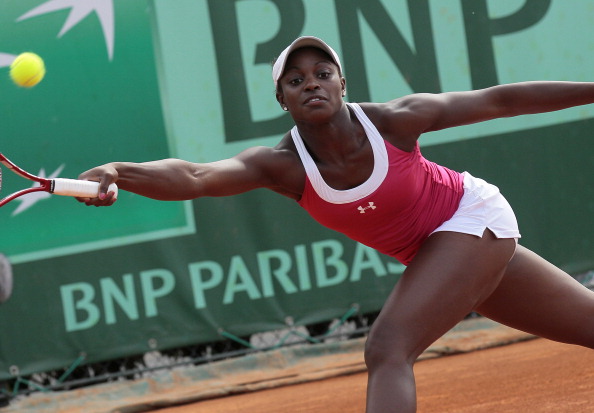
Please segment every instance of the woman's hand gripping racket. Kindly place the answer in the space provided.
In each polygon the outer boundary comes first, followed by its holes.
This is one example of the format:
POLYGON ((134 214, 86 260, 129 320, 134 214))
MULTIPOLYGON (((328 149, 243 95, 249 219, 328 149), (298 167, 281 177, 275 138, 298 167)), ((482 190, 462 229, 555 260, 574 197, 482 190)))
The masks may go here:
MULTIPOLYGON (((1 199, 0 200, 0 207, 17 198, 29 193, 43 191, 59 195, 83 198, 97 198, 99 195, 99 182, 60 178, 48 179, 39 177, 31 174, 25 171, 16 165, 0 153, 0 163, 22 177, 38 183, 38 185, 15 192, 1 199)), ((118 189, 116 184, 111 184, 108 189, 108 193, 113 191, 114 195, 113 198, 117 198, 118 189)), ((0 167, 0 192, 2 188, 2 170, 0 167)))

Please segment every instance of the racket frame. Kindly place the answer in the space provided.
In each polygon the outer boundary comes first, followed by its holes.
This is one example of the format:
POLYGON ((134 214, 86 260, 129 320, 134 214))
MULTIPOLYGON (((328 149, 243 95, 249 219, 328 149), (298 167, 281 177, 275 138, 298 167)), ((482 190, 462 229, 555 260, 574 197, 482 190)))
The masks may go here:
MULTIPOLYGON (((0 152, 0 163, 11 170, 18 175, 24 178, 38 183, 40 185, 18 191, 0 200, 0 207, 13 200, 25 194, 36 192, 48 192, 53 193, 53 180, 44 178, 31 174, 19 167, 11 161, 4 155, 0 152)), ((1 171, 0 173, 0 181, 1 179, 1 171)), ((1 189, 1 182, 0 187, 1 189)))
MULTIPOLYGON (((76 180, 63 178, 49 179, 39 177, 28 172, 19 167, 11 161, 4 155, 0 152, 0 163, 11 170, 18 175, 24 178, 38 183, 38 185, 15 192, 0 200, 0 207, 17 198, 26 194, 36 192, 44 192, 55 193, 58 195, 72 196, 86 198, 86 197, 93 198, 98 196, 99 186, 99 182, 80 180, 76 180)), ((117 184, 113 183, 108 188, 108 192, 113 192, 116 199, 118 192, 117 184)), ((0 169, 0 190, 2 186, 2 174, 0 169)))

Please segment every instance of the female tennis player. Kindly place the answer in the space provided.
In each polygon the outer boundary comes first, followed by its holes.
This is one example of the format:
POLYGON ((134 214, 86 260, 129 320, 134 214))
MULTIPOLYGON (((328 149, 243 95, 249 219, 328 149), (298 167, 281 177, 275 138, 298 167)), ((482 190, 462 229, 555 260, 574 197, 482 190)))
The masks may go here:
POLYGON ((343 100, 346 84, 339 57, 324 41, 313 37, 298 38, 281 53, 272 69, 279 106, 290 113, 296 124, 275 147, 252 147, 229 159, 201 164, 172 159, 143 163, 114 162, 86 171, 79 178, 100 181, 100 198, 78 200, 94 206, 112 205, 114 199, 106 187, 116 181, 121 189, 159 200, 185 200, 208 196, 228 196, 263 187, 298 201, 318 222, 397 259, 407 267, 371 329, 364 354, 368 370, 367 413, 416 412, 416 397, 413 363, 424 350, 472 311, 517 329, 558 341, 594 347, 594 328, 588 327, 594 319, 594 294, 570 276, 516 242, 520 236, 514 213, 498 188, 466 172, 460 173, 429 161, 421 155, 418 139, 427 132, 504 117, 553 111, 594 102, 594 83, 564 82, 530 82, 502 85, 474 91, 408 95, 385 103, 348 103, 343 100))

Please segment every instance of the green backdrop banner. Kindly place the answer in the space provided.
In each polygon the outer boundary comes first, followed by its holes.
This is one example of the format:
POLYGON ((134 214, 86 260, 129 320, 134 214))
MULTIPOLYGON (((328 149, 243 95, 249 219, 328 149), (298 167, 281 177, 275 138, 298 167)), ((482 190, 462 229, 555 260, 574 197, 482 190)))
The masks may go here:
MULTIPOLYGON (((493 0, 218 0, 88 1, 0 0, 0 81, 1 151, 28 170, 47 176, 75 177, 90 166, 113 160, 144 161, 171 156, 201 162, 228 157, 251 145, 274 145, 291 125, 291 119, 277 106, 270 74, 270 62, 293 38, 304 33, 323 37, 343 56, 349 101, 385 101, 408 93, 462 90, 525 80, 590 80, 593 63, 590 1, 534 0, 501 1, 493 0), (31 89, 19 89, 10 82, 7 67, 15 55, 30 50, 44 57, 48 72, 42 83, 31 89)), ((261 189, 233 198, 200 199, 193 202, 157 202, 123 192, 114 208, 87 208, 68 198, 31 195, 0 209, 0 250, 14 263, 15 283, 13 298, 0 307, 0 379, 65 367, 82 357, 86 363, 155 350, 220 340, 222 331, 241 336, 286 327, 289 319, 298 326, 341 317, 355 303, 361 312, 377 311, 404 269, 397 262, 314 223, 294 202, 261 189)), ((501 120, 429 134, 421 139, 425 156, 459 170, 467 170, 498 185, 517 211, 524 244, 573 274, 594 268, 593 188, 589 180, 594 160, 591 131, 594 108, 590 106, 555 113, 501 120)), ((5 174, 5 191, 11 191, 28 182, 5 174)))

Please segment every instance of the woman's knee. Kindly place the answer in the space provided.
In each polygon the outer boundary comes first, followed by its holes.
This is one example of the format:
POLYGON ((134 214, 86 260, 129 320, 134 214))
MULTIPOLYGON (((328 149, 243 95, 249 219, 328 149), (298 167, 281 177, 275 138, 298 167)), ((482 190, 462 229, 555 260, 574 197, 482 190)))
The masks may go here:
POLYGON ((392 328, 386 329, 372 328, 365 344, 364 358, 367 368, 371 371, 380 367, 396 367, 404 365, 412 365, 418 356, 410 346, 406 344, 406 337, 400 332, 392 328))

